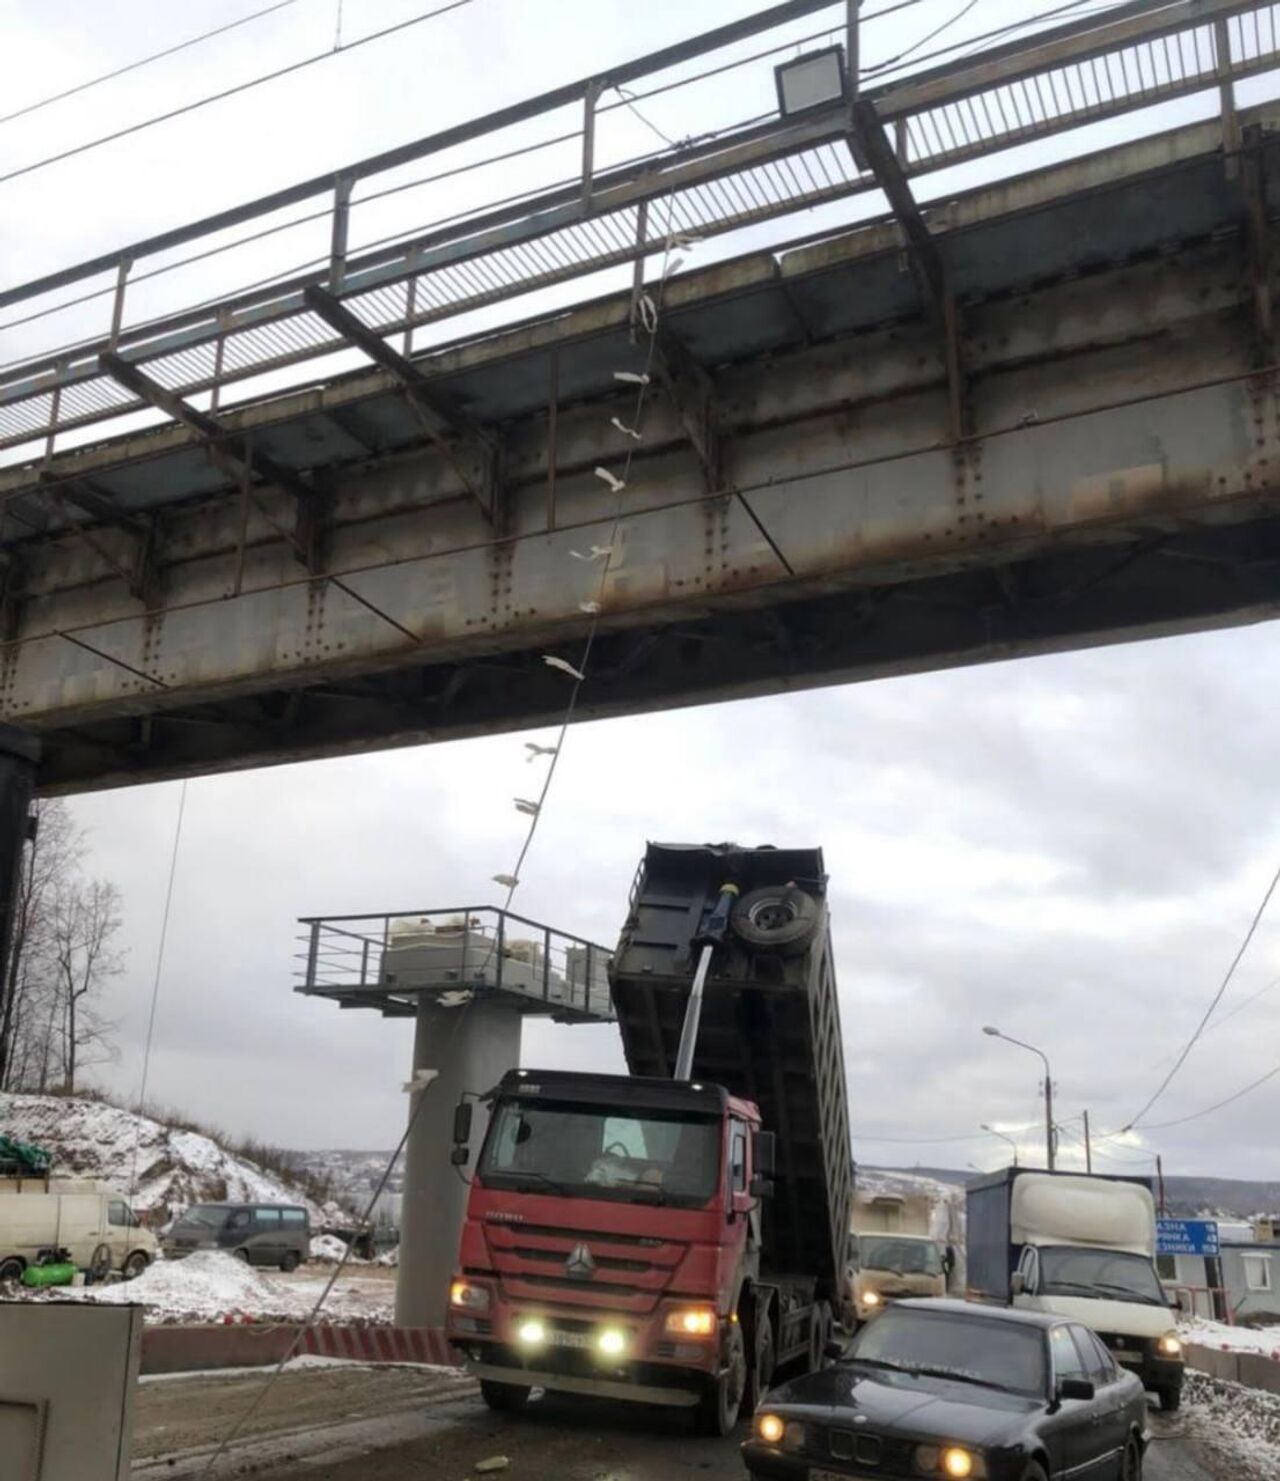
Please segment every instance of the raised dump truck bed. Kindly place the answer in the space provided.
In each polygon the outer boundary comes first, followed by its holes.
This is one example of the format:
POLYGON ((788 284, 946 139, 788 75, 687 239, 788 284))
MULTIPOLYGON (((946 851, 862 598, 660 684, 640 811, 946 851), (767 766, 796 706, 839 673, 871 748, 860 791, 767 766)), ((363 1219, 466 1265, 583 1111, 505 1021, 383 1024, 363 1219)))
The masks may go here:
POLYGON ((716 947, 707 983, 691 1078, 717 1084, 759 1105, 764 1126, 776 1133, 775 1197, 765 1203, 763 1244, 772 1272, 809 1275, 829 1301, 837 1294, 850 1218, 853 1176, 840 1020, 826 904, 826 881, 821 850, 649 844, 639 872, 609 979, 629 1070, 635 1076, 670 1077, 699 953, 698 933, 727 883, 740 891, 724 941, 716 947))

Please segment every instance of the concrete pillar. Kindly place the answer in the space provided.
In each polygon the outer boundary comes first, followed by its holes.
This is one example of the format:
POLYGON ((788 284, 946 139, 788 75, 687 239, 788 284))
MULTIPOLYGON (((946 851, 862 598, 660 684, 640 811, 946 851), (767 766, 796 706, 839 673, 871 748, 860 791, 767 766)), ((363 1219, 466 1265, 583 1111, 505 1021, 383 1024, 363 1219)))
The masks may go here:
MULTIPOLYGON (((40 753, 39 741, 29 733, 0 723, 0 974, 7 968, 23 858, 23 848, 28 832, 30 809, 34 791, 36 767, 40 753)), ((4 1066, 10 1052, 8 1020, 4 1012, 3 994, 0 994, 0 1069, 4 1066)))
POLYGON ((458 1171, 470 1179, 487 1124, 485 1107, 476 1106, 471 1134, 472 1164, 457 1170, 451 1164, 453 1111, 463 1092, 485 1093, 519 1062, 522 1016, 516 1007, 482 998, 465 1007, 441 1007, 434 999, 423 995, 418 1005, 413 1069, 438 1069, 438 1077, 427 1089, 412 1095, 409 1113, 412 1117, 419 1095, 427 1098, 413 1123, 406 1146, 396 1307, 397 1325, 438 1327, 444 1324, 448 1284, 453 1273, 468 1190, 458 1171))

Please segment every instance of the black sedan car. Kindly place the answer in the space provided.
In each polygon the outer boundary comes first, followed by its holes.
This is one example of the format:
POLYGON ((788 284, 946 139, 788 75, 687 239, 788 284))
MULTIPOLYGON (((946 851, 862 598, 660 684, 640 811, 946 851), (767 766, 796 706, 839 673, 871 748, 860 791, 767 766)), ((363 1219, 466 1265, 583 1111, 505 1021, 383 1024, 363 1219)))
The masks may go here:
POLYGON ((759 1409, 743 1454, 750 1477, 789 1481, 843 1481, 849 1477, 956 1478, 960 1481, 1140 1481, 1146 1440, 1146 1398, 1138 1377, 1117 1367, 1104 1345, 1085 1326, 1052 1315, 945 1300, 909 1300, 896 1303, 860 1332, 833 1366, 800 1378, 772 1392, 759 1409))

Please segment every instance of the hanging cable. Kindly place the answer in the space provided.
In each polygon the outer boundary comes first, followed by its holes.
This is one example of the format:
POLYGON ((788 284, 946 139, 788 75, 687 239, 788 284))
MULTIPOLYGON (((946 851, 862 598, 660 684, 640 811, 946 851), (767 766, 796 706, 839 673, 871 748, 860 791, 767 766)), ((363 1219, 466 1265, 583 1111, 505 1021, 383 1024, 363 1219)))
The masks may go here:
POLYGON ((894 56, 872 68, 862 70, 861 76, 870 76, 889 69, 898 63, 912 56, 934 39, 961 21, 976 7, 978 0, 967 0, 961 9, 917 41, 894 56))
POLYGON ((361 37, 337 49, 332 48, 176 108, 30 163, 0 175, 0 185, 159 125, 339 56, 474 3, 476 0, 450 0, 447 4, 361 37))
POLYGON ((137 1167, 142 1119, 144 1115, 151 1054, 178 860, 188 789, 188 780, 184 778, 181 784, 153 980, 139 1089, 130 1174, 129 1195, 131 1202, 136 1193, 137 1167))
POLYGON ((1218 988, 1194 1031, 1163 1080, 1141 1109, 1121 1129, 1127 1131, 1134 1128, 1159 1100, 1181 1068, 1207 1027, 1210 1018, 1221 1001, 1242 959, 1251 943, 1264 914, 1280 882, 1280 866, 1278 866, 1270 881, 1239 946, 1218 988))
POLYGON ((0 115, 0 126, 88 91, 100 85, 139 70, 155 62, 177 54, 298 3, 298 0, 277 0, 273 4, 232 21, 140 58, 59 92, 25 105, 7 114, 0 115))
POLYGON ((1161 1123, 1148 1123, 1136 1128, 1145 1131, 1163 1130, 1192 1122, 1200 1119, 1238 1101, 1280 1074, 1280 1063, 1246 1086, 1221 1100, 1188 1115, 1161 1123))

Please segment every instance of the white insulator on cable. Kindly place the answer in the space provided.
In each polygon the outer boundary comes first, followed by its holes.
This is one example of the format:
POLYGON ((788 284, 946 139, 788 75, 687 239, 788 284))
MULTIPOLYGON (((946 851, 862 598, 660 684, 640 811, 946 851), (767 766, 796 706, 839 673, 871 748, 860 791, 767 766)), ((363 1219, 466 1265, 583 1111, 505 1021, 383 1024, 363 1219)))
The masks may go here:
POLYGON ((642 440, 642 433, 637 429, 622 422, 620 418, 616 415, 611 418, 611 425, 622 434, 633 440, 638 442, 642 440))
POLYGON ((651 335, 657 332, 658 320, 658 311, 653 299, 645 292, 641 297, 638 304, 640 317, 644 328, 651 335))
POLYGON ((613 493, 618 493, 624 490, 626 486, 625 480, 620 479, 609 470, 599 466, 594 469, 595 476, 605 483, 613 493))
POLYGON ((625 383, 646 386, 650 383, 650 377, 647 373, 618 370, 613 373, 614 379, 625 383))
POLYGON ((554 756, 558 750, 558 746, 545 746, 530 742, 524 742, 525 748, 529 753, 525 761, 530 762, 541 756, 554 756))
POLYGON ((513 889, 517 887, 519 883, 519 879, 515 876, 510 874, 496 874, 491 877, 494 882, 506 888, 513 889))
POLYGON ((585 613, 592 615, 599 613, 601 609, 600 602, 592 600, 584 600, 578 604, 580 610, 585 613))
POLYGON ((536 817, 540 810, 540 805, 538 802, 518 797, 513 799, 516 810, 525 815, 536 817))
POLYGON ((543 655, 543 660, 545 664, 565 673, 579 682, 585 680, 585 674, 566 660, 555 655, 543 655))
POLYGON ((667 247, 693 247, 702 243, 703 239, 695 234, 681 231, 674 231, 667 236, 666 243, 667 247))
POLYGON ((679 254, 669 260, 664 269, 663 274, 664 280, 674 274, 685 262, 685 258, 679 254))

